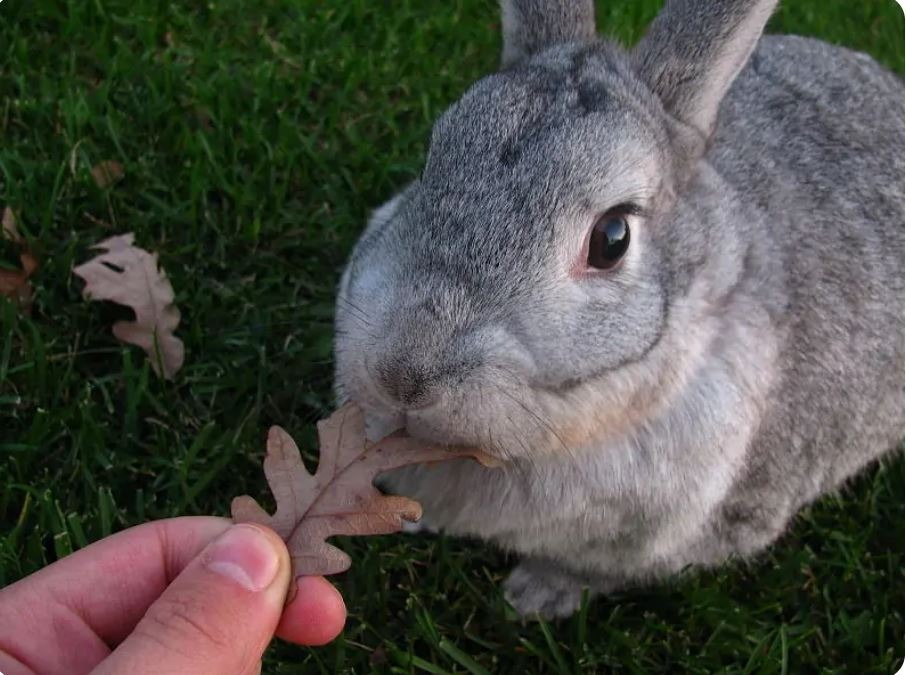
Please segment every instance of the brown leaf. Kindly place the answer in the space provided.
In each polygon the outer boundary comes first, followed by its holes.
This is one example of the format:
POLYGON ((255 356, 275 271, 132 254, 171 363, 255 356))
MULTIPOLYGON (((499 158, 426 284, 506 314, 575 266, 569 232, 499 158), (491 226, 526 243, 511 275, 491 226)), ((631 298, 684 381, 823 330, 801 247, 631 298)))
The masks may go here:
POLYGON ((402 529, 403 521, 414 521, 421 517, 421 507, 417 502, 404 497, 384 495, 373 486, 373 480, 380 473, 409 464, 441 461, 471 457, 487 465, 496 465, 496 460, 476 449, 451 451, 429 446, 407 436, 394 434, 374 443, 366 442, 363 412, 354 404, 347 404, 317 424, 321 453, 319 465, 313 476, 306 470, 295 442, 282 428, 272 427, 268 435, 264 472, 277 504, 276 512, 270 516, 252 497, 244 496, 233 499, 232 514, 234 522, 252 522, 272 527, 287 543, 293 563, 294 576, 335 574, 347 569, 352 562, 346 554, 326 542, 327 538, 338 535, 367 535, 392 533, 402 529))
POLYGON ((0 229, 2 229, 2 237, 16 243, 20 243, 23 241, 17 226, 17 220, 14 213, 11 208, 7 206, 3 209, 2 219, 0 222, 0 229))
POLYGON ((122 164, 114 160, 105 160, 92 167, 90 172, 94 181, 98 188, 103 189, 108 187, 120 181, 125 175, 125 171, 122 164))
POLYGON ((129 233, 109 238, 92 248, 107 251, 73 269, 73 273, 87 282, 82 295, 88 300, 109 300, 129 307, 135 312, 136 321, 118 321, 113 327, 113 334, 122 341, 139 346, 148 354, 155 373, 171 380, 184 363, 184 344, 173 334, 180 321, 180 312, 175 306, 173 289, 163 270, 158 268, 157 256, 133 245, 134 235, 129 233))
POLYGON ((20 261, 22 265, 25 276, 30 277, 38 268, 38 262, 34 255, 29 250, 20 254, 20 261))
MULTIPOLYGON (((0 269, 0 295, 12 300, 27 314, 30 310, 33 294, 33 289, 29 280, 30 276, 35 272, 38 266, 37 259, 30 251, 24 250, 19 257, 22 269, 18 270, 0 269)), ((25 242, 18 230, 18 224, 14 213, 8 205, 3 211, 0 220, 0 238, 25 246, 25 242)))
POLYGON ((0 295, 8 298, 15 302, 26 314, 30 311, 33 294, 33 290, 29 278, 37 267, 37 263, 34 257, 28 253, 24 253, 19 256, 23 267, 23 271, 0 269, 0 295))
MULTIPOLYGON (((19 257, 22 270, 0 269, 0 295, 8 298, 15 302, 27 315, 30 311, 33 295, 33 289, 29 279, 38 267, 37 258, 26 248, 19 257)), ((18 231, 16 218, 12 210, 7 206, 2 213, 0 237, 21 245, 25 249, 25 242, 18 231)))

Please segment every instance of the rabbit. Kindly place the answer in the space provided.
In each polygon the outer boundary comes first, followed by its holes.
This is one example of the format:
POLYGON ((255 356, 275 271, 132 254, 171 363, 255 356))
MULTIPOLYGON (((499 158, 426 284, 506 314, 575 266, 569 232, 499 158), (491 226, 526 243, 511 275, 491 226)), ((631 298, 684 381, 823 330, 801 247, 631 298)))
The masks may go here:
POLYGON ((520 560, 503 584, 504 597, 522 616, 565 617, 577 610, 583 591, 601 595, 657 581, 687 570, 754 558, 782 535, 799 510, 887 453, 896 451, 904 429, 904 82, 864 54, 797 36, 761 36, 776 0, 668 0, 639 43, 628 51, 597 37, 592 0, 504 0, 502 68, 475 84, 435 122, 422 175, 373 213, 341 276, 335 321, 336 393, 363 406, 371 439, 401 427, 426 442, 480 447, 504 463, 497 471, 466 460, 401 469, 385 475, 382 488, 420 501, 426 528, 491 542, 520 560))

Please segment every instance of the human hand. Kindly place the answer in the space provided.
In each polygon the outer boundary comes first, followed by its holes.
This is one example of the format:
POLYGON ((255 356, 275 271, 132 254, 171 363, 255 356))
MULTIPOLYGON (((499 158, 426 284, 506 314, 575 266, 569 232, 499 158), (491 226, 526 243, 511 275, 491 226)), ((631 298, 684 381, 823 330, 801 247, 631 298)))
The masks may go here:
POLYGON ((232 525, 229 520, 211 517, 186 517, 152 522, 118 533, 83 549, 0 591, 0 674, 17 675, 36 673, 129 673, 135 675, 150 673, 235 674, 259 673, 261 655, 274 635, 298 644, 319 645, 331 641, 343 628, 346 612, 341 595, 322 577, 299 578, 297 594, 285 605, 290 579, 290 561, 284 542, 270 529, 252 525, 232 525))

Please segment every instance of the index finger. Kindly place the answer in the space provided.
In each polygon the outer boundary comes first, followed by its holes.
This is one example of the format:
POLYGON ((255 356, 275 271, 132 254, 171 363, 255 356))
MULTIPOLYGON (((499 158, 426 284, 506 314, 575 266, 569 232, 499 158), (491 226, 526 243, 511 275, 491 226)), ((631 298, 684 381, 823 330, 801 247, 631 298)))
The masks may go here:
POLYGON ((128 529, 93 544, 0 591, 0 603, 4 608, 0 625, 0 641, 12 632, 17 636, 17 649, 27 652, 25 643, 34 644, 36 649, 43 649, 59 640, 54 630, 58 620, 67 610, 81 619, 108 645, 118 644, 130 633, 152 603, 192 559, 211 541, 232 525, 228 519, 214 517, 184 517, 151 522, 128 529))

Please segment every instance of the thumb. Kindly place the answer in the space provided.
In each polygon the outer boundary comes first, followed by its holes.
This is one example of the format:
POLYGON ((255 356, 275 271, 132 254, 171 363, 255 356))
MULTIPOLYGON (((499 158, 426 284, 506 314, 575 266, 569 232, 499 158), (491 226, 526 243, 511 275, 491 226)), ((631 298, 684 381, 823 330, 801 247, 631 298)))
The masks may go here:
POLYGON ((262 654, 272 637, 281 615, 290 580, 290 561, 285 545, 274 532, 266 528, 246 524, 233 526, 212 542, 195 558, 149 608, 132 633, 93 673, 128 673, 136 675, 159 673, 206 675, 257 673, 262 654))

